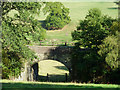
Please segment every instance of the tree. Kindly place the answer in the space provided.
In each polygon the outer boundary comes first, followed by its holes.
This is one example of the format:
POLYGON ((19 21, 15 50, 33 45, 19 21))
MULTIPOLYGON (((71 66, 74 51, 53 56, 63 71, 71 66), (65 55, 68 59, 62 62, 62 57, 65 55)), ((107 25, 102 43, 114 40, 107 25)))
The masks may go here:
POLYGON ((101 16, 101 11, 99 9, 95 8, 92 9, 90 9, 88 13, 88 15, 86 15, 85 20, 81 20, 80 23, 80 25, 76 28, 78 29, 72 32, 72 36, 73 40, 77 40, 80 46, 88 48, 97 48, 97 46, 101 44, 102 40, 109 34, 109 30, 106 30, 110 28, 111 24, 111 23, 115 20, 110 17, 106 16, 101 16))
POLYGON ((49 14, 46 19, 45 22, 45 27, 50 30, 59 29, 63 28, 66 24, 68 24, 71 20, 69 16, 69 10, 70 9, 66 8, 65 7, 62 3, 58 2, 49 2, 51 3, 46 3, 46 6, 43 10, 46 15, 46 12, 49 12, 49 14))
POLYGON ((79 26, 77 26, 77 30, 73 31, 72 33, 72 37, 76 42, 75 46, 72 53, 72 61, 73 77, 74 79, 82 82, 86 82, 90 81, 96 83, 96 82, 99 83, 102 81, 104 81, 105 84, 107 82, 103 80, 100 81, 97 81, 99 76, 103 76, 105 75, 108 70, 109 72, 109 67, 104 60, 103 57, 102 57, 98 54, 98 50, 99 50, 98 46, 101 45, 103 40, 109 35, 111 31, 110 28, 112 25, 113 21, 115 21, 116 20, 108 16, 104 16, 102 15, 100 10, 96 8, 92 8, 94 9, 90 9, 84 20, 81 20, 79 26), (84 49, 84 50, 80 48, 83 47, 84 49))
POLYGON ((120 26, 119 22, 114 22, 110 29, 111 31, 111 33, 104 39, 102 43, 99 47, 100 50, 98 51, 99 55, 100 55, 102 56, 104 61, 108 64, 111 70, 110 72, 107 72, 107 76, 110 76, 106 78, 110 81, 108 82, 111 82, 116 84, 120 84, 120 79, 119 81, 120 73, 120 44, 119 46, 120 42, 120 31, 119 33, 120 26))
POLYGON ((98 47, 100 48, 99 53, 103 58, 104 56, 104 58, 107 63, 111 68, 113 70, 118 69, 116 68, 120 68, 119 65, 120 67, 120 59, 118 58, 119 54, 119 47, 118 49, 119 45, 119 42, 118 44, 119 38, 120 31, 119 33, 118 30, 118 24, 119 26, 118 22, 114 22, 112 26, 111 27, 111 31, 110 35, 103 40, 103 43, 98 47))
POLYGON ((117 3, 115 4, 120 5, 120 1, 118 0, 117 0, 113 3, 117 3))
POLYGON ((20 74, 22 66, 26 59, 30 61, 37 57, 35 56, 34 52, 31 51, 26 45, 27 45, 33 41, 39 41, 45 38, 45 30, 41 27, 39 22, 33 18, 32 14, 38 14, 40 13, 41 3, 35 2, 2 2, 2 6, 1 4, 3 10, 2 13, 2 41, 1 39, 2 45, 2 58, 3 66, 2 64, 3 74, 3 78, 9 78, 9 75, 14 75, 16 76, 20 74), (18 14, 15 14, 14 17, 10 17, 8 14, 8 13, 13 10, 14 10, 18 12, 18 14))

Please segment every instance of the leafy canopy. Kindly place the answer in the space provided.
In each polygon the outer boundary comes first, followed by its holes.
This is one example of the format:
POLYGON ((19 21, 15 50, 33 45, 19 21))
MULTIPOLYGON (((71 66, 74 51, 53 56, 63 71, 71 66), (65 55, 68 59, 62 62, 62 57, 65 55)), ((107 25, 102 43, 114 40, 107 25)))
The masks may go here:
POLYGON ((69 16, 69 10, 70 9, 66 8, 65 7, 62 3, 58 2, 48 2, 50 3, 46 3, 46 6, 43 10, 46 15, 46 12, 49 12, 49 14, 46 19, 45 22, 45 26, 46 28, 51 30, 52 28, 52 30, 57 29, 61 29, 62 28, 71 21, 70 17, 69 16))
MULTIPOLYGON (((73 68, 72 76, 74 80, 77 80, 83 82, 87 82, 89 81, 93 83, 94 82, 95 84, 95 80, 98 80, 97 83, 100 83, 99 78, 99 76, 103 77, 109 70, 109 66, 108 66, 103 58, 98 53, 99 49, 99 45, 101 45, 104 39, 110 34, 112 30, 110 28, 112 25, 113 21, 116 21, 107 15, 103 16, 100 10, 96 8, 94 8, 89 10, 87 15, 86 15, 85 19, 80 21, 79 26, 77 26, 77 30, 73 31, 72 33, 72 37, 76 42, 75 46, 72 53, 72 70, 73 68), (83 47, 85 48, 81 50, 81 47, 83 47)), ((102 49, 101 52, 103 51, 102 49)))
POLYGON ((99 47, 99 49, 100 49, 98 53, 102 56, 110 67, 114 70, 118 68, 120 68, 119 66, 120 66, 119 51, 120 51, 119 46, 119 38, 120 32, 118 32, 119 26, 118 22, 114 22, 110 29, 111 29, 111 32, 109 36, 104 39, 102 43, 99 47))
POLYGON ((35 14, 39 14, 40 13, 40 9, 42 4, 37 2, 2 2, 2 6, 1 4, 3 10, 2 13, 2 41, 1 39, 2 44, 2 48, 3 54, 2 58, 3 66, 3 71, 6 71, 5 73, 3 72, 3 78, 5 74, 5 78, 6 77, 14 72, 17 76, 19 71, 20 74, 22 65, 24 62, 24 60, 32 60, 37 57, 34 54, 26 45, 30 44, 33 41, 39 41, 45 38, 45 30, 41 27, 39 22, 31 15, 35 14), (8 13, 12 11, 13 10, 14 10, 18 12, 18 14, 15 14, 14 17, 10 17, 8 13))
POLYGON ((86 15, 85 20, 81 20, 79 26, 76 28, 78 29, 72 32, 72 36, 73 40, 77 40, 78 44, 83 47, 90 48, 97 48, 97 46, 101 44, 102 40, 109 34, 109 29, 112 24, 112 22, 115 20, 108 16, 102 16, 101 11, 99 9, 95 8, 92 9, 90 9, 88 13, 88 15, 86 15))

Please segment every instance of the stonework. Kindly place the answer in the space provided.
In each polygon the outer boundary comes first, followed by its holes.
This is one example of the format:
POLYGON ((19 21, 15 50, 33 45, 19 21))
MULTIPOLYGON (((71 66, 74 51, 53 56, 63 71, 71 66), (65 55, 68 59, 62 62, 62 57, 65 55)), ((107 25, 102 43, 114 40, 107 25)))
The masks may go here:
POLYGON ((21 80, 33 81, 37 79, 38 71, 37 72, 38 67, 34 65, 40 61, 47 60, 53 60, 61 62, 63 64, 68 68, 69 72, 71 72, 71 53, 72 47, 68 46, 28 46, 31 50, 35 52, 38 57, 39 58, 32 61, 32 65, 29 64, 29 62, 26 62, 25 70, 22 74, 21 72, 21 79, 19 76, 20 81, 21 80))

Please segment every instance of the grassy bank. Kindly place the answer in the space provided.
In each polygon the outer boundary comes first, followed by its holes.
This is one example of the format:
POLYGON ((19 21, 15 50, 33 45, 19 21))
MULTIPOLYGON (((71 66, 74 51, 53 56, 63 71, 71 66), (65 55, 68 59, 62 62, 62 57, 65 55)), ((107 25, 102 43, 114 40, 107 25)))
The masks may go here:
POLYGON ((14 81, 6 80, 2 80, 2 88, 111 88, 115 89, 116 87, 117 90, 120 89, 120 85, 108 84, 88 84, 74 83, 60 83, 46 82, 30 82, 24 81, 26 82, 14 81))

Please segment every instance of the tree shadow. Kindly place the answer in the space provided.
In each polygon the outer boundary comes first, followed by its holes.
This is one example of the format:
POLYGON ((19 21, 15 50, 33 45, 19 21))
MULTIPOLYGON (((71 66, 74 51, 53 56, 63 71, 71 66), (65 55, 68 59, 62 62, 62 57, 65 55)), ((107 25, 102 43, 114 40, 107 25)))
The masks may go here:
POLYGON ((47 80, 47 76, 38 75, 37 80, 38 81, 42 82, 46 82, 47 80))
POLYGON ((67 71, 69 70, 64 66, 54 66, 55 68, 67 71))
POLYGON ((70 78, 68 74, 67 77, 67 81, 66 80, 66 76, 64 75, 51 74, 47 74, 49 75, 47 76, 38 75, 37 80, 37 81, 41 82, 70 82, 70 78))
POLYGON ((41 26, 45 29, 47 30, 47 28, 45 26, 45 20, 41 20, 37 21, 40 22, 41 26))
POLYGON ((114 10, 119 8, 117 7, 111 7, 107 9, 113 9, 114 10))
MULTIPOLYGON (((25 90, 29 88, 32 89, 37 90, 35 89, 46 88, 94 88, 92 89, 96 88, 94 89, 99 88, 103 88, 99 86, 85 85, 72 85, 66 84, 68 85, 56 84, 51 84, 39 83, 41 84, 37 83, 32 83, 34 82, 30 83, 32 82, 27 83, 23 83, 17 82, 15 83, 2 83, 3 89, 1 90, 9 90, 7 89, 11 90, 9 89, 14 90, 25 90)), ((117 88, 116 88, 117 90, 119 89, 117 88)), ((113 88, 112 90, 114 90, 113 88)))

